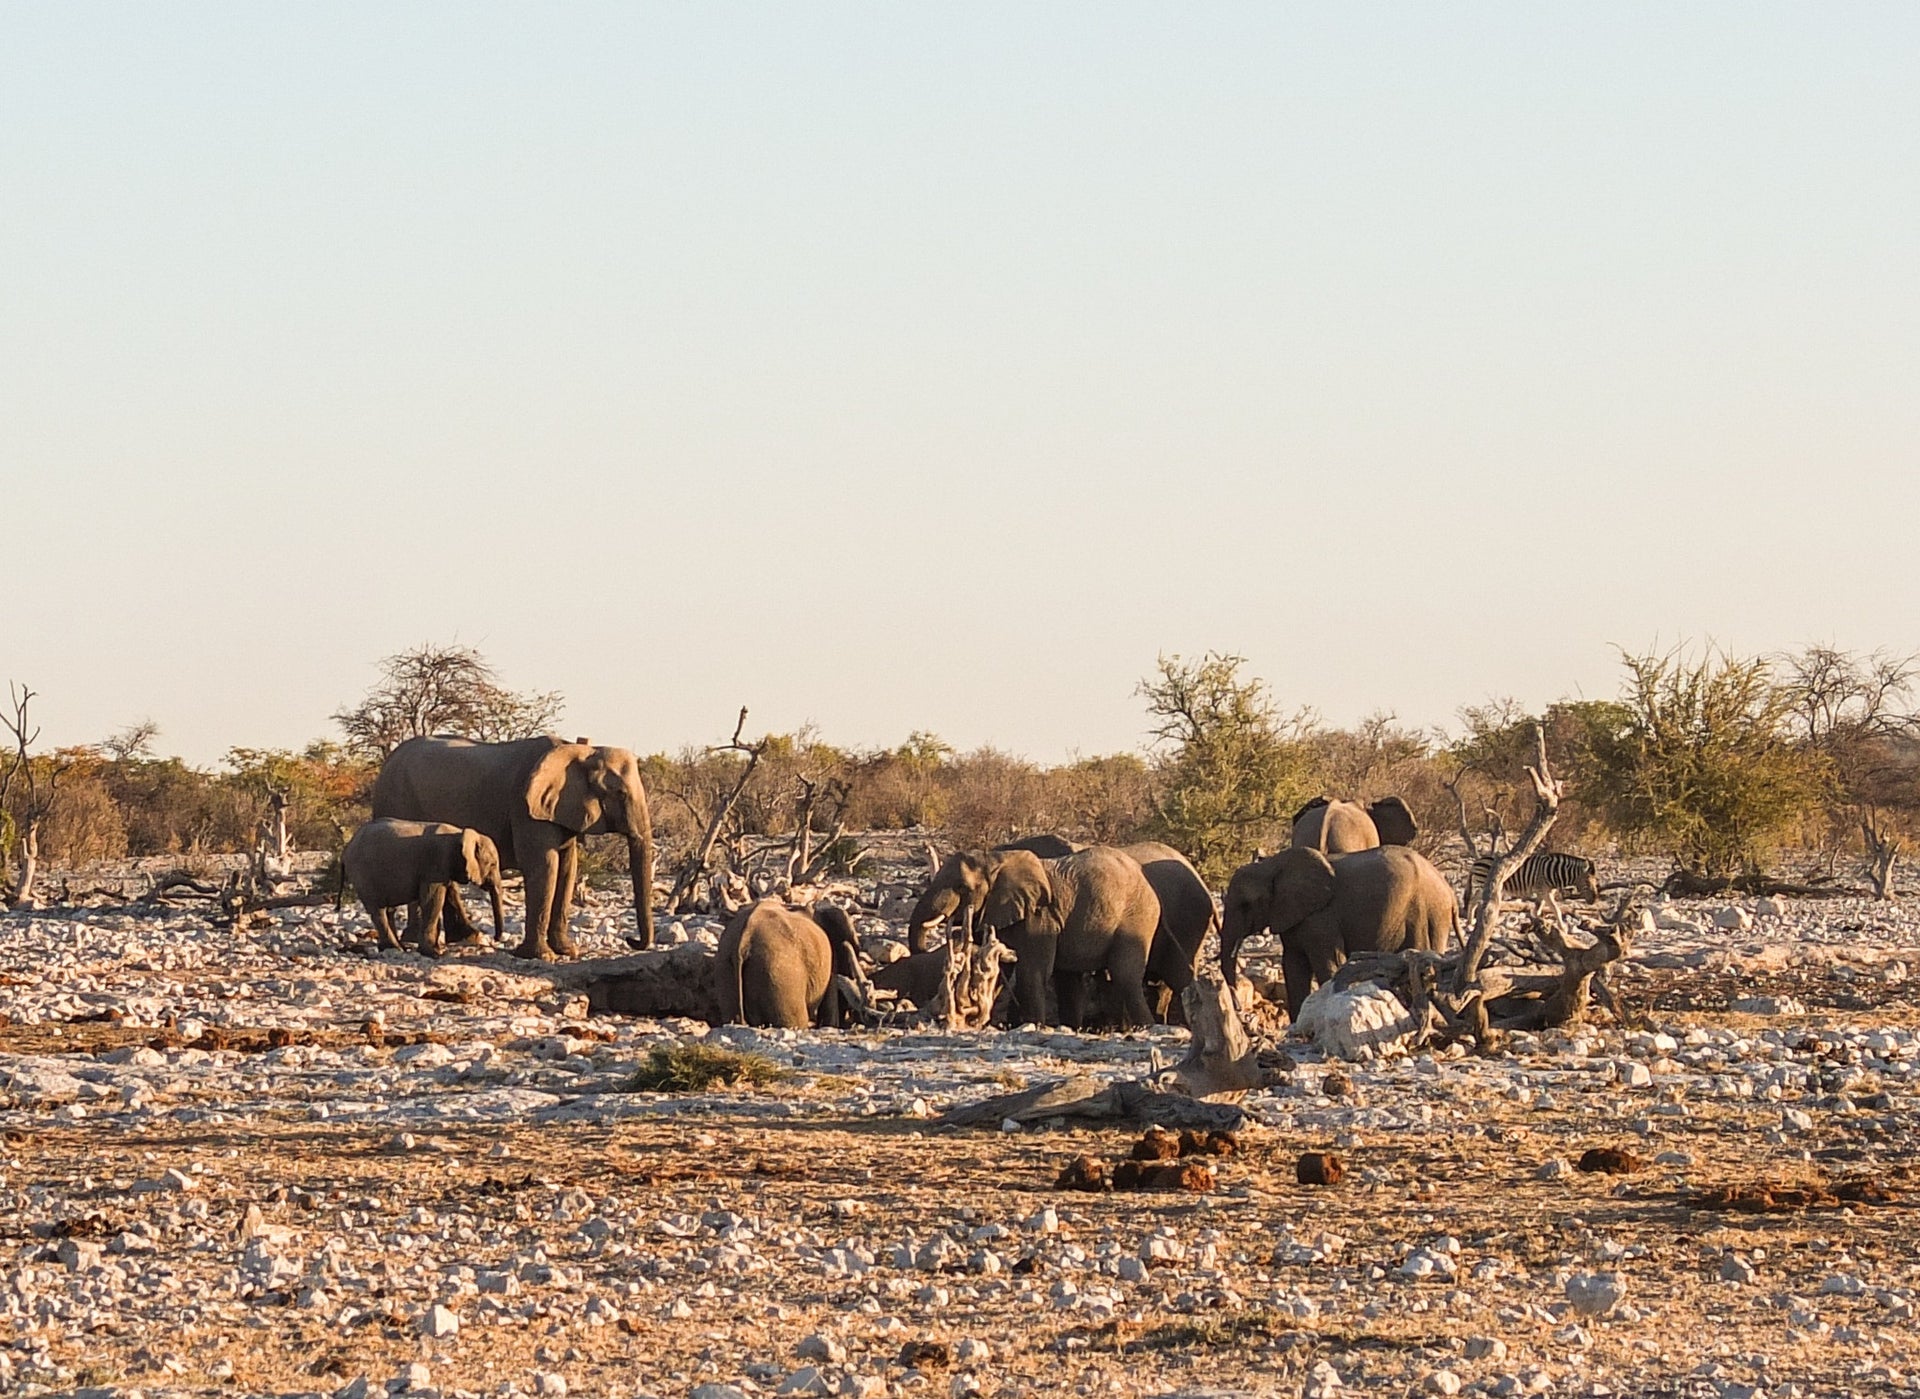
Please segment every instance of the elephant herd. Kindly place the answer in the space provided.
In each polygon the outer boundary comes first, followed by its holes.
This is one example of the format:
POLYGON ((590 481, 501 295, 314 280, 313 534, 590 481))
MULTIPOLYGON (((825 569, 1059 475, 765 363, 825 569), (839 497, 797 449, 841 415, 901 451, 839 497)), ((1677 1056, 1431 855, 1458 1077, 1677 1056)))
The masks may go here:
MULTIPOLYGON (((1458 907, 1449 882, 1410 845, 1418 829, 1404 802, 1391 797, 1366 805, 1320 798, 1295 814, 1290 849, 1253 860, 1232 875, 1217 911, 1212 891, 1181 853, 1161 843, 1082 847, 1057 836, 1037 836, 984 851, 961 851, 937 863, 909 919, 909 956, 873 973, 872 982, 921 1003, 944 975, 946 951, 929 946, 933 929, 944 923, 951 942, 996 937, 1014 956, 1013 1010, 1021 1022, 1079 1024, 1105 1020, 1130 1028, 1160 1019, 1193 979, 1205 940, 1217 931, 1221 966, 1229 985, 1238 985, 1239 950, 1247 938, 1269 930, 1279 936, 1289 1013, 1353 952, 1444 949, 1458 930, 1458 907)), ((440 951, 442 920, 456 942, 479 937, 451 886, 466 882, 489 890, 497 939, 502 931, 500 880, 503 867, 521 871, 526 891, 525 933, 516 954, 541 959, 575 954, 567 926, 578 879, 580 836, 613 832, 628 841, 639 947, 653 944, 652 832, 637 760, 631 751, 545 736, 497 744, 434 736, 406 740, 386 759, 373 786, 373 818, 354 834, 343 855, 343 877, 367 907, 382 945, 398 945, 388 910, 406 904, 409 932, 427 952, 440 951)), ((736 913, 719 941, 719 999, 728 1017, 776 1025, 838 1024, 837 977, 863 980, 856 937, 844 911, 823 905, 806 914, 765 899, 736 913)))

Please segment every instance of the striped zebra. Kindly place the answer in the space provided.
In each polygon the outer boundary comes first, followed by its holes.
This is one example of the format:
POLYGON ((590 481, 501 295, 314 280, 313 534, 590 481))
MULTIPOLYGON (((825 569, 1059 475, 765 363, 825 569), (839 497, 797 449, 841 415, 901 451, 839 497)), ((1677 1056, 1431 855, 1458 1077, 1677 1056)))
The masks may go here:
MULTIPOLYGON (((1502 894, 1509 898, 1537 897, 1551 891, 1577 894, 1587 902, 1599 902, 1599 893, 1593 861, 1565 852, 1541 852, 1528 857, 1506 880, 1502 894)), ((1497 861, 1494 855, 1484 855, 1475 859, 1469 868, 1466 903, 1471 906, 1497 861)))

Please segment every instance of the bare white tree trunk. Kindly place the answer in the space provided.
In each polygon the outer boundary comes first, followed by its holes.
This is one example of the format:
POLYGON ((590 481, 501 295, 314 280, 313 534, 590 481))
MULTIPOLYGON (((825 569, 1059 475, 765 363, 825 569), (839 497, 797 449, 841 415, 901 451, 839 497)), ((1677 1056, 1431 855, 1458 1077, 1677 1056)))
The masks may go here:
POLYGON ((19 872, 13 899, 16 904, 23 904, 31 900, 37 872, 38 856, 38 841, 40 821, 37 816, 29 814, 25 821, 21 836, 19 872))

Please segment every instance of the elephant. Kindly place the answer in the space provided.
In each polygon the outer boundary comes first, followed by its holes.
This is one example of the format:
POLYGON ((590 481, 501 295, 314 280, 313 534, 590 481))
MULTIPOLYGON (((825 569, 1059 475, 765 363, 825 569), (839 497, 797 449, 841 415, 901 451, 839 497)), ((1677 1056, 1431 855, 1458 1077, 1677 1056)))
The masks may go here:
POLYGON ((1152 1023, 1143 987, 1148 960, 1161 917, 1159 901, 1138 862, 1119 849, 1095 845, 1052 861, 1026 851, 1002 854, 979 917, 1018 956, 1015 995, 1019 1015, 1027 1022, 1047 1022, 1047 992, 1060 973, 1061 1021, 1078 1026, 1084 1014, 1076 974, 1108 973, 1123 1029, 1152 1023))
POLYGON ((448 822, 480 831, 494 841, 506 866, 521 870, 525 881, 525 936, 515 955, 543 960, 576 952, 568 925, 578 872, 580 836, 614 832, 627 838, 639 946, 653 944, 653 841, 647 801, 634 754, 629 750, 545 736, 500 743, 483 743, 456 737, 413 738, 401 743, 385 761, 375 781, 372 797, 373 816, 448 822))
MULTIPOLYGON (((1161 906, 1161 922, 1150 953, 1146 978, 1176 998, 1190 984, 1205 937, 1218 925, 1213 896, 1193 866, 1176 849, 1155 841, 1118 847, 1140 865, 1161 906)), ((922 949, 927 929, 942 918, 958 918, 960 927, 970 928, 1005 855, 1021 849, 1048 860, 1074 853, 1084 848, 1051 834, 1030 838, 986 852, 957 852, 939 866, 909 921, 909 944, 917 953, 922 949)), ((1155 999, 1168 1003, 1164 993, 1155 999)))
POLYGON ((800 1029, 815 1025, 839 1027, 844 1013, 836 975, 862 980, 852 925, 844 911, 827 904, 810 912, 791 909, 779 900, 766 897, 737 911, 721 935, 714 964, 718 999, 728 1023, 800 1029))
POLYGON ((1331 856, 1387 845, 1411 846, 1420 829, 1405 801, 1396 796, 1381 798, 1363 807, 1357 802, 1329 799, 1323 796, 1310 801, 1294 815, 1291 844, 1294 849, 1320 849, 1331 856))
POLYGON ((921 896, 908 920, 908 945, 915 954, 927 950, 929 929, 943 920, 949 920, 968 937, 1002 855, 1022 850, 1046 859, 1059 858, 1080 849, 1078 845, 1056 834, 1040 834, 997 846, 986 852, 956 852, 935 867, 927 888, 921 896))
POLYGON ((1204 940, 1219 924, 1212 892, 1190 862, 1174 848, 1157 842, 1143 842, 1119 848, 1137 862, 1160 904, 1160 919, 1150 951, 1145 980, 1163 988, 1157 1018, 1164 1019, 1169 1005, 1176 1004, 1181 993, 1191 984, 1204 940))
POLYGON ((484 886, 491 897, 496 942, 503 933, 500 859, 494 842, 480 832, 449 824, 378 818, 360 825, 341 853, 344 876, 368 911, 381 947, 399 947, 388 909, 409 905, 408 934, 427 954, 437 956, 445 949, 440 927, 443 908, 459 908, 459 896, 451 886, 463 883, 484 886))
POLYGON ((1237 984, 1239 946, 1248 937, 1269 929, 1280 936, 1289 1015, 1296 1018, 1314 980, 1324 981, 1354 952, 1395 952, 1410 948, 1443 952, 1458 929, 1458 909, 1452 886, 1431 863, 1412 849, 1390 845, 1330 857, 1317 849, 1294 849, 1252 861, 1234 873, 1227 888, 1220 940, 1221 965, 1229 987, 1237 984))

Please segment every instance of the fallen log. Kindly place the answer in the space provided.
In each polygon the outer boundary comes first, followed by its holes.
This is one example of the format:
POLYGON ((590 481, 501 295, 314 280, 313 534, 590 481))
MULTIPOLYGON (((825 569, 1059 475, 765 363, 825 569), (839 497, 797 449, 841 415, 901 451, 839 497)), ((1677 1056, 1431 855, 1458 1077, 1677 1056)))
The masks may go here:
POLYGON ((1057 1120, 1230 1131, 1242 1128, 1248 1119, 1237 1103, 1250 1090, 1278 1080, 1288 1063, 1274 1052, 1264 1054, 1245 1032, 1223 979, 1210 968, 1181 994, 1193 1038, 1187 1056, 1175 1066, 1154 1069, 1143 1077, 1106 1083, 1085 1075, 1039 1085, 1019 1093, 1001 1095, 951 1109, 935 1121, 941 1127, 998 1126, 1008 1121, 1024 1124, 1057 1120))

